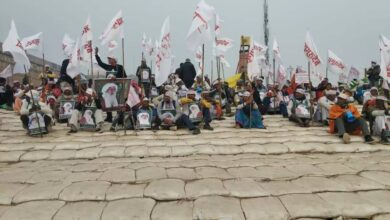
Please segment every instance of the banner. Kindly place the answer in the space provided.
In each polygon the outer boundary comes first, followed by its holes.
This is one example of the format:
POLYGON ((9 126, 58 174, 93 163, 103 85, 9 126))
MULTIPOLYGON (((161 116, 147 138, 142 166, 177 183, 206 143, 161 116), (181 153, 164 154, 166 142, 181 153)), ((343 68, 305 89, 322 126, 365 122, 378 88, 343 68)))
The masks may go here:
POLYGON ((252 38, 248 54, 248 57, 247 72, 249 80, 253 81, 254 77, 260 76, 261 71, 260 68, 260 67, 256 59, 255 58, 255 53, 254 42, 253 38, 252 38))
POLYGON ((39 33, 32 36, 28 37, 22 39, 22 43, 24 50, 28 50, 39 49, 37 50, 42 51, 42 32, 39 33))
POLYGON ((160 86, 167 81, 168 78, 171 73, 172 58, 171 49, 171 42, 170 23, 170 19, 171 18, 167 17, 164 22, 162 27, 160 41, 159 49, 157 53, 156 60, 156 69, 155 67, 156 73, 155 80, 156 86, 160 86))
POLYGON ((352 66, 350 69, 349 75, 348 76, 347 83, 350 83, 353 79, 357 79, 358 81, 360 78, 360 73, 358 69, 352 66))
POLYGON ((99 38, 101 41, 101 45, 105 45, 109 42, 115 39, 115 37, 119 34, 121 34, 122 36, 121 37, 123 38, 123 23, 124 23, 122 15, 122 10, 120 10, 111 21, 108 25, 103 33, 99 38))
POLYGON ((321 66, 322 62, 319 56, 319 53, 315 44, 309 32, 307 32, 306 36, 306 40, 304 46, 304 52, 306 56, 311 63, 315 68, 317 68, 321 66))
POLYGON ((273 48, 274 58, 277 59, 280 63, 281 59, 281 56, 279 46, 275 38, 273 44, 273 48))
POLYGON ((82 60, 86 61, 90 61, 91 60, 91 56, 93 53, 93 49, 92 45, 93 35, 91 30, 91 26, 90 17, 88 17, 86 23, 83 27, 81 38, 81 45, 83 53, 82 56, 82 60))
POLYGON ((72 53, 74 48, 75 42, 74 40, 70 38, 68 34, 65 34, 63 38, 62 44, 62 48, 64 53, 66 56, 70 56, 72 53))
POLYGON ((298 84, 302 84, 309 83, 309 77, 307 72, 299 72, 301 73, 296 73, 295 76, 295 82, 298 84))
POLYGON ((2 48, 3 52, 10 52, 12 55, 15 62, 16 63, 25 67, 27 71, 29 70, 31 65, 29 59, 26 54, 21 41, 20 41, 16 28, 14 21, 12 19, 11 26, 9 33, 7 37, 3 43, 2 48))
POLYGON ((330 50, 328 50, 328 59, 327 66, 329 71, 337 74, 341 74, 345 72, 346 70, 346 66, 343 61, 330 50))
POLYGON ((80 74, 80 63, 81 57, 79 45, 79 40, 77 40, 76 44, 71 55, 70 54, 69 63, 67 69, 67 73, 70 77, 74 78, 80 74))

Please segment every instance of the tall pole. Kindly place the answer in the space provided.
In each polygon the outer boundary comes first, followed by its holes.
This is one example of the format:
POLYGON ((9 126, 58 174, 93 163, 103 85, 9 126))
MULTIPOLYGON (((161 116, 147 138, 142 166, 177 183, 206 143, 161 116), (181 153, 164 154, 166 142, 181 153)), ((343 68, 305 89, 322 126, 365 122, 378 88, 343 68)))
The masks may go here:
POLYGON ((204 43, 202 46, 202 64, 201 68, 202 74, 201 73, 202 83, 202 89, 204 86, 204 65, 205 67, 204 62, 205 47, 204 43))
POLYGON ((42 71, 43 69, 42 73, 45 73, 45 58, 44 49, 44 45, 42 41, 42 71))
POLYGON ((124 78, 125 66, 125 59, 124 44, 124 37, 122 37, 122 63, 123 67, 122 78, 124 78))
POLYGON ((308 71, 309 87, 311 88, 309 88, 310 106, 310 115, 311 123, 313 123, 313 113, 312 109, 313 107, 311 103, 312 98, 313 99, 312 95, 312 91, 311 86, 312 85, 311 78, 311 65, 309 60, 308 62, 308 71))
POLYGON ((213 60, 211 60, 211 84, 213 81, 213 60))
POLYGON ((266 0, 264 0, 264 24, 263 28, 264 32, 264 40, 265 44, 267 47, 266 53, 265 55, 266 59, 266 63, 269 64, 269 51, 268 47, 269 43, 269 30, 268 23, 269 25, 268 10, 268 1, 266 0))
POLYGON ((274 57, 273 60, 273 83, 274 99, 273 101, 274 105, 274 115, 276 111, 276 98, 277 96, 275 87, 276 81, 276 63, 275 65, 276 61, 274 57))
POLYGON ((90 62, 91 68, 92 84, 92 88, 94 88, 94 78, 93 63, 93 52, 92 47, 93 49, 92 45, 92 41, 93 40, 89 41, 89 47, 91 51, 90 52, 90 62))

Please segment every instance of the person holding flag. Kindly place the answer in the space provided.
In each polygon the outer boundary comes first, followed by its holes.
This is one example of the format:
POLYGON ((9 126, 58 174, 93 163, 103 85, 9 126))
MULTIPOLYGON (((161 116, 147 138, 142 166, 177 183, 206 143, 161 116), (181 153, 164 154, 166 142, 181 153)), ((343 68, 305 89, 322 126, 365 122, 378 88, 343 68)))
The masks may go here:
POLYGON ((95 49, 95 57, 97 61, 99 66, 108 72, 115 72, 115 77, 118 78, 127 78, 127 76, 125 70, 123 66, 117 63, 117 60, 115 56, 111 55, 110 54, 107 58, 108 60, 108 64, 103 62, 102 61, 99 55, 99 49, 97 46, 95 49))

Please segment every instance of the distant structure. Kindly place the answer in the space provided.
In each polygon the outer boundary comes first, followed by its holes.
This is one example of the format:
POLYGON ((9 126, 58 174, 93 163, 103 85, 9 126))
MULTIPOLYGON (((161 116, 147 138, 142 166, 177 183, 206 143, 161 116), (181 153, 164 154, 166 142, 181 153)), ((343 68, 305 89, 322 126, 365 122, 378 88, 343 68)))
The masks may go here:
MULTIPOLYGON (((31 69, 30 67, 29 74, 30 74, 32 79, 32 83, 35 85, 39 85, 40 84, 39 75, 43 70, 43 63, 41 58, 31 55, 27 54, 31 64, 31 69)), ((0 72, 4 69, 9 65, 14 66, 14 61, 11 54, 8 52, 3 52, 2 49, 2 44, 0 41, 0 72)), ((52 71, 58 74, 59 74, 61 66, 55 63, 47 61, 45 61, 45 65, 49 65, 52 71)), ((23 77, 24 77, 24 73, 14 73, 13 81, 14 80, 18 80, 22 81, 23 77)))
MULTIPOLYGON (((269 48, 269 30, 268 23, 269 25, 268 12, 268 1, 266 0, 264 0, 264 27, 263 25, 264 33, 264 42, 267 47, 268 48, 269 48)), ((269 49, 267 49, 265 56, 266 58, 267 64, 269 64, 269 49)))

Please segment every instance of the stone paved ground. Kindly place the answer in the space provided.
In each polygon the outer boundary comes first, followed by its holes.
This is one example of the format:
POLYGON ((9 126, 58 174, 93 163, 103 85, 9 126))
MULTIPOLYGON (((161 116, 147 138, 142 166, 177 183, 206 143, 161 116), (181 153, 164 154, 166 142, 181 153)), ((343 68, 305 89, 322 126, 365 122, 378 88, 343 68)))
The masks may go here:
POLYGON ((343 145, 338 138, 328 134, 325 128, 299 128, 278 116, 265 116, 268 130, 235 130, 231 119, 212 123, 216 128, 214 132, 203 131, 199 136, 189 135, 187 131, 143 131, 136 134, 129 131, 125 137, 123 132, 98 134, 84 132, 68 135, 65 125, 56 125, 52 133, 43 138, 26 136, 17 117, 13 113, 0 111, 0 220, 35 219, 39 220, 52 219, 100 219, 104 220, 129 219, 178 220, 195 219, 246 220, 291 219, 363 219, 390 220, 390 147, 382 145, 367 145, 358 137, 354 137, 351 145, 343 145))

